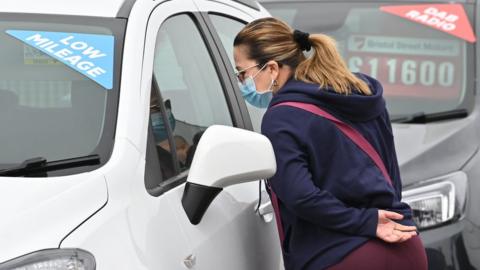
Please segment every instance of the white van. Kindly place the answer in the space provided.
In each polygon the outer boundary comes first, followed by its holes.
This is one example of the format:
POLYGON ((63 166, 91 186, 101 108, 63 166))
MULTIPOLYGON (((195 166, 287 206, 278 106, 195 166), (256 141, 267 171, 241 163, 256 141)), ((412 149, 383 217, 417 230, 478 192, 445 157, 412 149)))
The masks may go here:
POLYGON ((2 0, 0 10, 0 270, 15 269, 166 269, 198 269, 261 270, 280 269, 282 264, 279 242, 268 197, 256 180, 274 175, 275 163, 271 146, 265 137, 253 131, 246 105, 239 92, 231 63, 233 38, 246 22, 269 15, 261 6, 251 0, 169 0, 96 0, 72 1, 50 0, 2 0), (223 191, 208 205, 215 195, 225 187, 223 191), (216 188, 204 188, 205 183, 216 188))

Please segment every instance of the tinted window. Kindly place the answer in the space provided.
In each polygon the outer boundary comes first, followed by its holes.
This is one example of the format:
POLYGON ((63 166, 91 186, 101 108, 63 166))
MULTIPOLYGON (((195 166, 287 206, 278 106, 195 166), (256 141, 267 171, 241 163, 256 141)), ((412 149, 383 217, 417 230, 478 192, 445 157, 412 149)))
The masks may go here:
MULTIPOLYGON (((233 44, 235 37, 240 30, 245 26, 245 23, 231 18, 219 15, 209 14, 210 18, 214 26, 229 57, 230 62, 232 66, 232 70, 236 69, 233 56, 233 44)), ((251 105, 247 101, 246 103, 252 123, 254 130, 260 131, 261 124, 261 120, 265 109, 260 109, 251 105)))
POLYGON ((163 174, 162 181, 166 180, 187 171, 191 164, 196 147, 203 132, 210 126, 216 124, 232 126, 232 122, 222 86, 209 51, 194 21, 187 15, 180 15, 169 19, 161 26, 157 39, 154 63, 154 77, 158 84, 152 88, 151 111, 151 124, 159 159, 163 174))
POLYGON ((215 28, 226 51, 233 68, 235 68, 233 54, 233 43, 236 35, 246 24, 237 20, 226 17, 221 15, 209 14, 210 18, 215 28))
MULTIPOLYGON (((87 23, 84 18, 69 18, 61 17, 0 14, 0 96, 0 146, 0 169, 11 167, 28 159, 36 157, 44 157, 49 161, 53 161, 95 154, 99 154, 102 164, 107 161, 112 149, 118 97, 118 80, 124 20, 89 18, 87 23), (72 35, 101 36, 115 39, 113 53, 109 55, 114 60, 114 67, 111 75, 113 79, 113 86, 109 90, 85 75, 11 35, 6 31, 31 31, 37 33, 72 33, 72 35)), ((49 172, 49 175, 60 175, 93 169, 93 167, 62 171, 49 172)), ((54 51, 56 47, 54 42, 38 40, 38 44, 54 51)), ((77 62, 83 68, 88 69, 93 65, 91 60, 82 59, 77 62)))

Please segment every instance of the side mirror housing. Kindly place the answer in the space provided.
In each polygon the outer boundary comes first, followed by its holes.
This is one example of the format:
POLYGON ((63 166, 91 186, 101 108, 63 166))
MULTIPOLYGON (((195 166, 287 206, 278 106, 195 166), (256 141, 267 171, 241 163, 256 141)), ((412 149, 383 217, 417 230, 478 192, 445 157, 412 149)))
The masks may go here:
POLYGON ((182 205, 191 223, 195 225, 199 223, 210 204, 213 200, 225 187, 241 183, 253 181, 268 178, 274 175, 276 171, 276 162, 272 146, 268 138, 260 134, 246 130, 225 126, 215 125, 208 128, 202 136, 197 147, 188 176, 182 199, 182 205))

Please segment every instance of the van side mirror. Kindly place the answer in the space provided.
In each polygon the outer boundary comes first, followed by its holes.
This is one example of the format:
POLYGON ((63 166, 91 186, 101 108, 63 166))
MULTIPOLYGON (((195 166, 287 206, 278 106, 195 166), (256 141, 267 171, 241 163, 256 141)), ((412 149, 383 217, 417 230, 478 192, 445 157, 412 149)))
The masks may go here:
POLYGON ((208 128, 201 137, 194 156, 185 187, 182 199, 182 205, 191 223, 197 225, 201 220, 204 214, 213 200, 225 187, 241 183, 253 181, 260 179, 268 178, 274 175, 276 171, 276 162, 272 146, 269 140, 264 136, 260 134, 242 129, 217 125, 208 128))

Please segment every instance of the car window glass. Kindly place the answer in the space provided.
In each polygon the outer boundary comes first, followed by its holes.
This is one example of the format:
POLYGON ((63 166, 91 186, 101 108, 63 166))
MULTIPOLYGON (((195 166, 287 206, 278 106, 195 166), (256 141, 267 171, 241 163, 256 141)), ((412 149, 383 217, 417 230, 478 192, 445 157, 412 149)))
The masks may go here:
POLYGON ((233 68, 235 68, 233 54, 233 45, 234 39, 236 35, 246 24, 240 21, 223 16, 214 14, 209 14, 210 18, 219 36, 223 46, 225 49, 233 68))
MULTIPOLYGON (((361 72, 376 78, 382 83, 386 100, 392 118, 399 118, 420 112, 433 113, 464 108, 470 110, 473 106, 473 45, 457 37, 385 12, 380 9, 385 4, 356 2, 348 3, 300 3, 296 4, 276 2, 278 3, 265 3, 266 8, 275 16, 283 19, 293 27, 311 33, 323 33, 333 36, 337 41, 338 47, 350 69, 355 72, 361 72)), ((470 18, 473 13, 472 6, 464 4, 463 7, 470 18)))
MULTIPOLYGON (((0 19, 0 88, 0 144, 2 145, 0 153, 0 170, 17 166, 25 160, 41 156, 48 161, 55 161, 97 154, 101 157, 102 166, 109 159, 113 146, 112 138, 115 131, 119 78, 115 74, 119 74, 121 63, 121 50, 123 35, 123 20, 91 18, 88 22, 85 18, 66 18, 55 16, 34 16, 14 14, 1 14, 0 19), (98 63, 85 56, 79 46, 88 46, 89 52, 100 56, 100 50, 93 50, 90 44, 100 37, 114 40, 111 45, 113 52, 108 55, 113 62, 109 75, 113 78, 114 87, 106 88, 84 74, 40 50, 47 47, 50 52, 59 52, 60 44, 58 36, 67 36, 78 39, 70 43, 65 40, 62 44, 70 46, 60 51, 71 52, 70 59, 85 70, 89 70, 98 63)), ((83 167, 49 171, 48 176, 66 175, 93 170, 99 166, 83 167)))
MULTIPOLYGON (((231 18, 215 14, 209 14, 210 18, 220 38, 222 44, 227 54, 232 65, 233 70, 235 70, 235 65, 233 55, 233 44, 235 37, 240 30, 245 26, 245 23, 239 21, 231 18)), ((252 106, 247 102, 247 106, 254 130, 256 131, 260 131, 261 121, 263 115, 266 109, 260 109, 256 107, 252 106)))
POLYGON ((210 126, 216 124, 232 126, 232 121, 221 83, 208 49, 198 29, 191 17, 187 15, 178 15, 167 20, 159 30, 156 43, 154 65, 154 76, 158 89, 152 88, 150 116, 150 123, 163 174, 163 180, 186 171, 190 167, 197 144, 203 132, 210 126), (159 90, 158 95, 154 92, 159 90))

